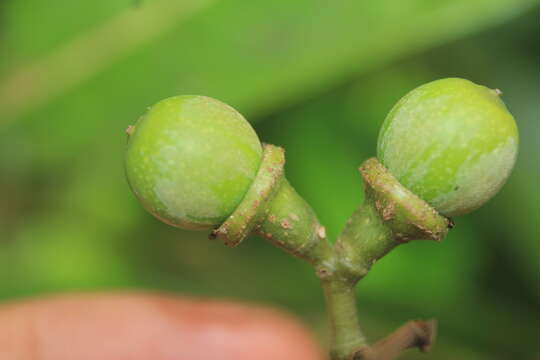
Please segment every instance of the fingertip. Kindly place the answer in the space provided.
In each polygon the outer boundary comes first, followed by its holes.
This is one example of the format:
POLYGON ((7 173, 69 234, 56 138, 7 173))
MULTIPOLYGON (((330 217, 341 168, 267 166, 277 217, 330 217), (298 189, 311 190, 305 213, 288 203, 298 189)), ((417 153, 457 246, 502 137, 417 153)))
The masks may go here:
POLYGON ((5 307, 0 312, 0 343, 0 353, 10 351, 10 358, 25 359, 37 359, 31 354, 39 351, 39 359, 72 360, 100 359, 105 360, 179 359, 194 360, 213 359, 232 360, 277 359, 314 360, 323 358, 321 351, 313 337, 298 320, 278 311, 262 307, 243 305, 229 302, 179 298, 163 295, 133 293, 129 294, 89 295, 73 295, 33 301, 5 307), (7 339, 1 335, 11 331, 11 344, 2 344, 7 339))

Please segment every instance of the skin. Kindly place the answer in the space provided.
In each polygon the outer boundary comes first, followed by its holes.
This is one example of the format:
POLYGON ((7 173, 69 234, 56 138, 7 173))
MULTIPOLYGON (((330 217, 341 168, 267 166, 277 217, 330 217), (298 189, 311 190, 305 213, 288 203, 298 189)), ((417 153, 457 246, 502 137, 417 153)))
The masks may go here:
POLYGON ((135 293, 120 293, 116 294, 93 294, 67 295, 0 305, 0 358, 24 360, 171 360, 201 360, 210 359, 233 360, 322 360, 323 356, 314 339, 297 320, 275 310, 221 301, 181 298, 153 294, 135 293))
POLYGON ((194 230, 212 228, 222 223, 235 209, 247 191, 256 175, 262 156, 262 147, 256 134, 248 122, 233 108, 217 100, 202 96, 177 96, 162 100, 150 108, 128 131, 129 137, 125 160, 127 179, 133 191, 147 210, 162 221, 177 227, 194 230))
POLYGON ((442 214, 448 216, 462 215, 479 207, 495 195, 506 181, 514 165, 518 150, 518 130, 514 119, 500 98, 500 92, 473 83, 465 79, 449 78, 430 82, 413 90, 401 99, 390 112, 382 126, 379 136, 377 154, 378 158, 403 185, 430 204, 442 214))

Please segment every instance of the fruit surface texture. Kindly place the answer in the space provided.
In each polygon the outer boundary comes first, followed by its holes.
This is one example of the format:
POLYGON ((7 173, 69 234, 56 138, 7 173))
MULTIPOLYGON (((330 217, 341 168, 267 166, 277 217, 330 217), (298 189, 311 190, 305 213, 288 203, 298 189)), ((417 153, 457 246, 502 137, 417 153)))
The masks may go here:
POLYGON ((208 229, 220 225, 235 209, 241 201, 255 178, 262 158, 262 147, 256 134, 250 125, 241 114, 231 107, 210 97, 185 95, 164 99, 153 106, 128 130, 129 138, 125 161, 128 180, 132 189, 147 210, 161 220, 171 225, 187 229, 208 229))
POLYGON ((490 89, 461 78, 448 78, 431 82, 414 89, 402 98, 391 110, 384 122, 379 135, 377 151, 378 158, 405 187, 430 204, 442 214, 446 216, 453 216, 465 214, 479 207, 495 195, 507 179, 514 165, 518 150, 518 130, 514 119, 500 98, 500 91, 490 89))

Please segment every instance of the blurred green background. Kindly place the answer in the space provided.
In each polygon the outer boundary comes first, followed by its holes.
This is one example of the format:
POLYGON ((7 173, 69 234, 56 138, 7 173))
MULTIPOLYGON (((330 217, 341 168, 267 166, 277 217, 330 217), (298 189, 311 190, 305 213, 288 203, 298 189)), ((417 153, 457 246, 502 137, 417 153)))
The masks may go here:
POLYGON ((496 198, 475 213, 456 220, 457 226, 443 243, 415 242, 399 248, 379 262, 358 287, 360 312, 365 333, 374 341, 410 318, 437 317, 440 322, 439 342, 430 356, 409 352, 404 359, 537 359, 540 355, 540 178, 538 105, 540 101, 540 0, 275 0, 264 2, 244 0, 105 0, 87 1, 55 0, 15 0, 0 2, 0 298, 13 299, 54 292, 135 289, 161 290, 198 296, 222 297, 268 304, 296 313, 324 339, 327 335, 322 291, 309 266, 254 237, 233 250, 207 238, 205 233, 186 232, 166 226, 145 213, 130 192, 123 173, 124 129, 158 99, 177 94, 205 94, 232 104, 250 120, 263 140, 287 148, 287 176, 298 192, 313 205, 331 237, 335 237, 363 196, 357 165, 374 154, 378 128, 392 104, 413 87, 441 77, 458 76, 504 91, 503 98, 517 119, 521 134, 520 157, 511 179, 496 198))

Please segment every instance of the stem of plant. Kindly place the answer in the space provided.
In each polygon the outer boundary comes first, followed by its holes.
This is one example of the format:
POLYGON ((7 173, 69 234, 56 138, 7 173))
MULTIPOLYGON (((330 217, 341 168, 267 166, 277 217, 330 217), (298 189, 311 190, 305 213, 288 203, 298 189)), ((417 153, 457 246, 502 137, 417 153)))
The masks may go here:
POLYGON ((366 339, 362 333, 358 319, 355 289, 355 284, 331 278, 332 279, 323 279, 321 283, 324 290, 329 320, 331 328, 331 351, 330 355, 332 360, 342 360, 349 359, 351 355, 357 350, 367 345, 366 339))
POLYGON ((327 284, 323 283, 333 327, 333 341, 332 360, 368 359, 378 359, 383 360, 395 358, 402 351, 416 344, 426 350, 433 339, 434 326, 424 326, 428 331, 420 336, 413 332, 417 327, 404 327, 399 336, 392 335, 370 348, 360 330, 356 312, 354 287, 368 272, 372 265, 395 247, 414 239, 422 239, 440 241, 446 235, 450 222, 439 214, 430 206, 405 188, 375 159, 368 159, 360 169, 365 185, 365 196, 363 204, 352 215, 334 247, 337 271, 327 284), (415 341, 403 341, 404 337, 415 341), (406 332, 409 336, 400 336, 406 332))
MULTIPOLYGON (((221 238, 228 246, 236 246, 250 234, 257 234, 291 254, 307 261, 313 265, 323 287, 329 316, 332 338, 330 354, 332 360, 365 359, 366 353, 372 359, 378 359, 378 353, 385 354, 385 360, 405 349, 403 344, 410 345, 416 338, 413 333, 408 333, 410 341, 402 341, 402 334, 416 327, 408 327, 401 331, 399 337, 394 336, 377 343, 377 347, 369 347, 360 327, 356 305, 355 287, 358 281, 364 277, 375 262, 399 244, 415 239, 441 240, 446 234, 449 222, 426 203, 405 188, 375 159, 367 160, 360 170, 365 184, 365 201, 352 216, 334 246, 328 241, 324 227, 320 224, 314 212, 307 202, 297 194, 284 176, 283 166, 285 161, 283 149, 270 145, 265 145, 263 161, 255 180, 242 202, 235 211, 211 236, 221 238)), ((424 338, 431 338, 429 333, 424 338)))

